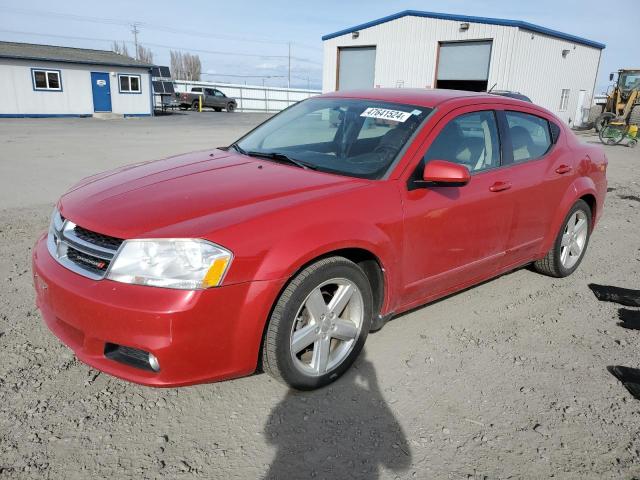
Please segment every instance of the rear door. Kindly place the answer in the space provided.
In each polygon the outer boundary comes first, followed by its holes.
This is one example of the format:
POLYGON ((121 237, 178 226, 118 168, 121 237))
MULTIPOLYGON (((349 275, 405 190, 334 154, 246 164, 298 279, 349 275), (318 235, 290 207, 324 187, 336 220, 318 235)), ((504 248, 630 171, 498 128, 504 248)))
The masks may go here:
POLYGON ((215 96, 215 90, 211 88, 206 88, 205 87, 204 92, 203 104, 207 106, 208 107, 218 107, 217 100, 215 96))
POLYGON ((503 110, 499 116, 505 135, 505 161, 511 184, 511 194, 514 210, 512 223, 509 230, 505 260, 505 265, 515 265, 532 260, 536 255, 543 241, 557 207, 575 175, 573 168, 573 161, 568 153, 558 146, 560 128, 534 109, 503 110))
POLYGON ((405 229, 403 259, 404 285, 403 305, 415 305, 491 276, 501 265, 513 212, 509 189, 509 173, 501 167, 502 152, 496 111, 475 106, 457 109, 440 121, 421 151, 423 156, 413 171, 413 178, 409 180, 403 202, 405 215, 404 225, 405 229), (432 160, 445 160, 465 165, 471 173, 471 180, 466 186, 412 186, 413 181, 420 178, 425 164, 432 160))

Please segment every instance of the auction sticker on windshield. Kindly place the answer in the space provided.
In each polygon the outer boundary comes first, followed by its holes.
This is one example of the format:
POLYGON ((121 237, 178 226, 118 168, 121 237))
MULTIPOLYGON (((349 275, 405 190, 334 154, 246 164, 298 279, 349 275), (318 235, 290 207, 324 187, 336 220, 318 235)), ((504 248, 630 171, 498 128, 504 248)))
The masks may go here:
POLYGON ((400 122, 404 122, 411 117, 412 113, 388 109, 369 107, 359 116, 363 117, 367 117, 379 119, 383 119, 392 120, 400 122))

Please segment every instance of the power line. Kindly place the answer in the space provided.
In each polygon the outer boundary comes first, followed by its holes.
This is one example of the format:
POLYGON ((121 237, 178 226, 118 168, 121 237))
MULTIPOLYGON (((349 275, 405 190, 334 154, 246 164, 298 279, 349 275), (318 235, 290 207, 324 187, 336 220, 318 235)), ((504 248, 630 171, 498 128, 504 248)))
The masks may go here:
MULTIPOLYGON (((144 45, 148 46, 173 50, 180 50, 206 54, 260 58, 271 59, 287 59, 288 55, 270 55, 234 52, 187 48, 153 43, 147 42, 143 42, 144 45)), ((113 40, 97 38, 60 35, 12 30, 6 30, 2 29, 0 32, 7 33, 38 36, 67 39, 108 42, 111 43, 113 40)), ((309 59, 298 57, 290 57, 300 62, 320 65, 322 64, 309 59)), ((135 42, 123 40, 124 43, 131 44, 135 42)))
MULTIPOLYGON (((286 46, 287 42, 264 38, 254 37, 254 38, 207 32, 185 29, 145 22, 133 22, 139 26, 149 29, 162 31, 170 33, 212 38, 216 38, 253 43, 268 43, 286 46)), ((98 17, 56 12, 32 10, 12 7, 0 6, 0 9, 8 12, 21 15, 38 16, 53 18, 62 18, 74 21, 90 22, 110 25, 131 26, 130 20, 123 20, 112 18, 98 17)), ((318 51, 322 48, 299 42, 293 42, 300 47, 318 51)))

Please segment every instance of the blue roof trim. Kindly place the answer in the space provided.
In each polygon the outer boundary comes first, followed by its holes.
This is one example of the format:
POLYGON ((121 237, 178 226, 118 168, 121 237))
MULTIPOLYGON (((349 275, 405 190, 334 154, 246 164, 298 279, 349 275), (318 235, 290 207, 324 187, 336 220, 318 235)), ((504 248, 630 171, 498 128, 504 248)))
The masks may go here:
POLYGON ((401 12, 335 32, 322 37, 323 41, 391 21, 407 16, 424 17, 445 20, 496 25, 512 27, 517 27, 525 30, 534 32, 601 49, 607 48, 605 44, 577 36, 558 31, 523 21, 504 19, 440 13, 411 10, 406 10, 401 12))

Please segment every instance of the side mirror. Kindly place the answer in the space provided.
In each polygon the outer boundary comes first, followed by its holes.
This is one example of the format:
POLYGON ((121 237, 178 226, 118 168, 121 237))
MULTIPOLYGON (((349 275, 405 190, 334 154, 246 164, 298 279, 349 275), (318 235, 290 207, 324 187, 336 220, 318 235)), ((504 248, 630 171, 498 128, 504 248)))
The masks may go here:
POLYGON ((610 73, 609 77, 609 81, 613 81, 614 77, 614 74, 612 73, 610 73))
POLYGON ((465 166, 452 162, 441 160, 430 160, 425 167, 423 173, 422 182, 445 186, 462 186, 467 184, 470 180, 470 172, 465 166))

